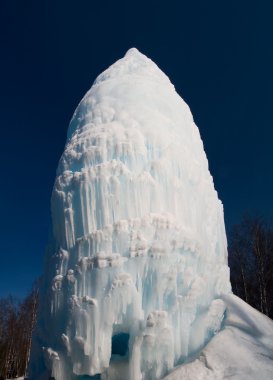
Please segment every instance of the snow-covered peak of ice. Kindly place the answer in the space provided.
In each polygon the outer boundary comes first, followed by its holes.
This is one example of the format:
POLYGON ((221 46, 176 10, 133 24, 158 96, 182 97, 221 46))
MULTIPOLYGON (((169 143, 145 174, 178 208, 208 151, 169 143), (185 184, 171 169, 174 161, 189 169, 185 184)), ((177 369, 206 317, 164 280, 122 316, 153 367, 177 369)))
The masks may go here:
POLYGON ((148 59, 145 55, 140 52, 137 48, 133 47, 131 48, 126 52, 125 57, 130 56, 140 57, 146 59, 148 59))
MULTIPOLYGON (((131 109, 135 97, 143 96, 143 100, 148 99, 147 106, 153 97, 156 101, 156 92, 171 92, 175 94, 174 88, 169 79, 159 68, 154 62, 136 49, 132 47, 126 54, 98 76, 90 90, 86 94, 78 106, 72 118, 68 132, 68 139, 72 136, 76 129, 81 127, 87 123, 98 124, 98 116, 91 117, 94 113, 101 114, 102 121, 108 121, 114 118, 115 120, 123 116, 118 113, 113 114, 113 108, 117 111, 122 110, 126 111, 129 105, 131 109), (113 106, 114 99, 117 100, 113 106), (140 91, 143 93, 141 96, 140 91)), ((185 103, 180 99, 181 102, 185 103)), ((188 110, 190 116, 190 111, 188 110)))
POLYGON ((171 85, 171 84, 168 78, 159 68, 153 61, 140 52, 136 48, 132 48, 127 51, 124 57, 120 59, 99 75, 95 82, 97 84, 109 79, 117 79, 121 80, 121 77, 128 75, 135 76, 139 76, 138 80, 149 80, 153 79, 159 82, 171 85))

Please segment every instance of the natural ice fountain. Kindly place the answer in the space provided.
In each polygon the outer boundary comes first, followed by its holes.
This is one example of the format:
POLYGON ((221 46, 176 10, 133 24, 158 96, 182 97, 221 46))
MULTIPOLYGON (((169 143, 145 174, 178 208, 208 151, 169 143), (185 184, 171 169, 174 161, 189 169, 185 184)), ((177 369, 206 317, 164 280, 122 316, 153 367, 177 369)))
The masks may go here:
POLYGON ((223 208, 215 190, 200 136, 188 106, 179 96, 165 74, 149 59, 135 49, 130 49, 125 56, 100 75, 78 106, 70 124, 65 150, 60 160, 52 196, 52 215, 54 240, 47 252, 37 328, 33 342, 30 370, 32 379, 48 379, 51 374, 56 380, 89 379, 96 378, 116 380, 148 380, 161 379, 177 364, 199 351, 220 328, 225 310, 220 294, 230 292, 229 271, 227 264, 227 247, 223 216, 223 208))

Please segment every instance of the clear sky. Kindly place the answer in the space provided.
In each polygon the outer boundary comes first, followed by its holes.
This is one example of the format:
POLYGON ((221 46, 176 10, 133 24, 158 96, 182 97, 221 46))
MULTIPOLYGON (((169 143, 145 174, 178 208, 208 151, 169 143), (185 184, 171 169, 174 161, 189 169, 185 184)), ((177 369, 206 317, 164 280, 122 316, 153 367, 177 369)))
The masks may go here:
POLYGON ((0 257, 0 297, 11 293, 22 297, 30 287, 32 282, 42 271, 43 256, 50 227, 50 197, 58 161, 64 147, 68 123, 77 104, 92 84, 97 75, 122 56, 131 47, 135 47, 155 61, 170 78, 179 93, 189 105, 202 137, 217 191, 224 204, 226 224, 228 229, 237 222, 245 211, 255 211, 272 218, 273 173, 272 169, 273 115, 273 1, 231 0, 227 1, 161 0, 132 1, 94 0, 50 0, 42 1, 3 0, 1 4, 1 48, 0 75, 1 138, 0 257))

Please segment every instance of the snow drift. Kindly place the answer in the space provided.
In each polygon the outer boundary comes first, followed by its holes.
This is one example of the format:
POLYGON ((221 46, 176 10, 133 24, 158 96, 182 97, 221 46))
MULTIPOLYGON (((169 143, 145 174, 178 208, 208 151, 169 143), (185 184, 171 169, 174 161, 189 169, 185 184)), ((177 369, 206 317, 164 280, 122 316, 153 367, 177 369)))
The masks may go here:
POLYGON ((200 136, 188 106, 179 96, 165 74, 149 59, 135 49, 130 49, 125 56, 100 75, 77 107, 70 124, 65 149, 60 160, 52 196, 52 213, 54 240, 47 251, 37 330, 33 343, 30 371, 33 379, 47 379, 50 374, 57 380, 71 380, 100 374, 102 379, 147 380, 160 379, 169 373, 173 368, 199 352, 221 328, 226 307, 221 295, 230 293, 229 270, 227 264, 227 247, 223 216, 223 208, 215 190, 200 136))
POLYGON ((226 315, 223 327, 201 352, 197 355, 188 359, 188 363, 178 367, 163 380, 220 380, 232 378, 234 380, 268 380, 273 379, 273 321, 248 305, 239 298, 231 294, 222 296, 224 302, 227 308, 226 315))

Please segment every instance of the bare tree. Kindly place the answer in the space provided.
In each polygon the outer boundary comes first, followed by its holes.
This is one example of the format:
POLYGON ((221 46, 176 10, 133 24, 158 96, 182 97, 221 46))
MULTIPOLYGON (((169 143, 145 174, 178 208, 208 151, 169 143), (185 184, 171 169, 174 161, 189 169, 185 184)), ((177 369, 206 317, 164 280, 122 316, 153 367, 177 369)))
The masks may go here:
POLYGON ((8 297, 0 300, 0 377, 7 379, 19 376, 25 376, 30 351, 31 339, 32 334, 36 319, 38 296, 38 287, 36 283, 29 295, 20 303, 12 297, 8 297))
POLYGON ((250 296, 249 294, 250 290, 249 288, 251 269, 249 263, 247 259, 247 254, 248 250, 243 241, 240 226, 234 226, 232 230, 232 237, 229 252, 229 264, 231 271, 231 281, 233 285, 233 291, 237 294, 247 302, 249 303, 250 296))
POLYGON ((12 368, 14 367, 13 363, 15 358, 14 359, 14 354, 15 336, 14 331, 16 327, 18 308, 18 301, 10 296, 0 300, 0 373, 4 378, 8 378, 14 375, 12 368))
POLYGON ((272 297, 273 275, 273 231, 270 225, 261 217, 255 217, 245 216, 240 224, 233 227, 230 237, 229 252, 229 263, 231 270, 231 280, 234 293, 268 316, 273 316, 273 301, 272 297))

